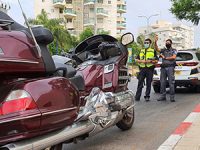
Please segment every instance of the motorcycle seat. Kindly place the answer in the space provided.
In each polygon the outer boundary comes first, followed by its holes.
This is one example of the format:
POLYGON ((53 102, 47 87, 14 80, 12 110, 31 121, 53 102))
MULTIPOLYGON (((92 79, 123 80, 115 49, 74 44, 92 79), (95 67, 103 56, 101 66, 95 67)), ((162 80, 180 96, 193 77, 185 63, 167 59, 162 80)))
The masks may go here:
MULTIPOLYGON (((80 91, 86 90, 85 89, 85 84, 84 79, 82 75, 77 73, 77 71, 70 65, 64 64, 57 62, 55 62, 55 65, 57 69, 62 68, 66 70, 66 73, 64 77, 68 78, 76 88, 80 91)), ((61 76, 63 75, 60 71, 60 69, 57 73, 61 76)))
MULTIPOLYGON (((62 68, 66 70, 66 74, 65 75, 66 78, 71 78, 75 76, 77 72, 75 69, 75 67, 74 69, 71 65, 63 64, 58 62, 54 62, 56 67, 56 69, 62 68)), ((62 74, 59 70, 58 73, 60 76, 62 74)))

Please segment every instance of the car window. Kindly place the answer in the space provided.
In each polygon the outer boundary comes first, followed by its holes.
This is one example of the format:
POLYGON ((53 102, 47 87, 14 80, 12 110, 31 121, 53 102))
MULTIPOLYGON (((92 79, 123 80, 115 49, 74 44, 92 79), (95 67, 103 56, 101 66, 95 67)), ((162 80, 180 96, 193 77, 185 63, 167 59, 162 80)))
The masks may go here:
POLYGON ((190 53, 186 53, 180 52, 177 54, 176 61, 188 61, 193 59, 193 55, 190 53))
POLYGON ((200 59, 200 53, 196 53, 196 55, 198 59, 199 61, 200 59))

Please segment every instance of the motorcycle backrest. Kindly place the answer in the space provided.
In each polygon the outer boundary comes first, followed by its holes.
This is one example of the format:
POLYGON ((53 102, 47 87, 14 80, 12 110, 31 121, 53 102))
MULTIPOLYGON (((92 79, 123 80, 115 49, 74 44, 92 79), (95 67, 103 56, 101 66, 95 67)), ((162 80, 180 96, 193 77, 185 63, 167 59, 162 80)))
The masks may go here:
MULTIPOLYGON (((47 46, 49 44, 54 40, 52 33, 49 30, 42 27, 34 27, 36 28, 32 28, 33 33, 41 49, 42 58, 45 66, 46 72, 46 74, 50 74, 56 71, 56 68, 54 62, 48 49, 47 46)), ((5 13, 1 11, 0 12, 0 19, 1 19, 4 20, 9 20, 13 22, 10 26, 10 30, 13 31, 19 31, 25 33, 28 38, 32 39, 29 29, 21 25, 15 21, 9 16, 5 13)), ((8 27, 4 26, 6 27, 2 27, 3 30, 8 30, 8 27)), ((0 24, 1 24, 1 20, 0 20, 0 24)))

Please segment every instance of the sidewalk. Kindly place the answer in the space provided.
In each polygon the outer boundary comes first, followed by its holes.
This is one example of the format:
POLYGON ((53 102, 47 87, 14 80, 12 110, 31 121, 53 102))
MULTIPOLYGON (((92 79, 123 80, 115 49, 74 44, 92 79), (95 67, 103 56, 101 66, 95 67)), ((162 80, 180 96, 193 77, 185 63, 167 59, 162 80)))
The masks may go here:
POLYGON ((172 134, 158 149, 159 150, 200 150, 200 105, 197 105, 195 109, 193 111, 180 125, 172 134))

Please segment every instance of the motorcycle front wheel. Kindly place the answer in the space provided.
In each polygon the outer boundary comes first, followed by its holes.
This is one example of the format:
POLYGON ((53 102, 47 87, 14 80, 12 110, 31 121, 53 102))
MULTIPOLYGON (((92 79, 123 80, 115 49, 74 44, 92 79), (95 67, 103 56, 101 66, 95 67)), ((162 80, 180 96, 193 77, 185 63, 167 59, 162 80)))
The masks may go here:
POLYGON ((116 125, 119 129, 124 130, 122 131, 129 130, 131 128, 132 128, 135 118, 135 113, 134 108, 132 108, 126 112, 123 117, 121 121, 119 121, 116 125))

